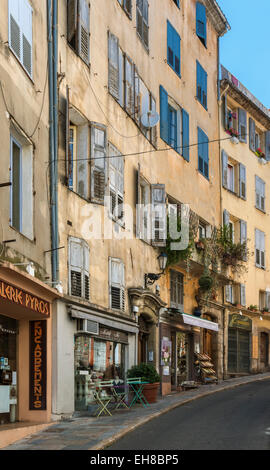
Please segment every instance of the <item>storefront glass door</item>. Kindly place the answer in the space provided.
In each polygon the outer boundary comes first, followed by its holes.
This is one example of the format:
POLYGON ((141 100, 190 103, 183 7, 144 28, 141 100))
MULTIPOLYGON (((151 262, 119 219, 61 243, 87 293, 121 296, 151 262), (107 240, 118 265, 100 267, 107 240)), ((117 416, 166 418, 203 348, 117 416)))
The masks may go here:
POLYGON ((11 319, 0 315, 0 424, 4 424, 12 421, 13 423, 16 419, 17 389, 16 391, 17 383, 16 352, 16 342, 17 324, 16 320, 11 319))

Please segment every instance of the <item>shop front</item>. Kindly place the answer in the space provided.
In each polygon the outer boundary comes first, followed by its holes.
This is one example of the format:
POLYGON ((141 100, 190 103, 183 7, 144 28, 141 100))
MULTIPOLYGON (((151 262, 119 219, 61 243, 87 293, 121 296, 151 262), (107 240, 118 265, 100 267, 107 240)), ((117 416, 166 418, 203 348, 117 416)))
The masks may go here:
POLYGON ((33 277, 18 270, 8 263, 3 263, 0 268, 0 427, 9 423, 21 422, 46 423, 50 421, 51 415, 51 307, 53 299, 60 296, 55 290, 33 277))
POLYGON ((252 328, 252 320, 248 317, 244 315, 236 314, 229 314, 228 333, 228 374, 246 374, 250 373, 251 361, 251 350, 252 328))
POLYGON ((186 314, 175 312, 174 309, 170 309, 162 314, 160 325, 160 373, 162 380, 162 395, 166 395, 173 390, 181 390, 181 386, 204 380, 207 374, 216 381, 216 376, 213 364, 201 348, 201 331, 210 330, 214 335, 218 330, 218 324, 211 321, 186 314), (207 366, 203 367, 206 362, 207 366))

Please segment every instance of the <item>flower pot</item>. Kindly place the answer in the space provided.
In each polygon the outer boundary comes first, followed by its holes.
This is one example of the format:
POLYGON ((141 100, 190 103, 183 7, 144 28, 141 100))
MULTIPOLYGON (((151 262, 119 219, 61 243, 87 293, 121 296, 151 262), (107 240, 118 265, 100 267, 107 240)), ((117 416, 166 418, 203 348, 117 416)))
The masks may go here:
POLYGON ((143 394, 148 402, 149 403, 155 403, 157 400, 157 396, 159 388, 160 383, 158 382, 151 384, 145 384, 143 388, 143 394))
POLYGON ((231 140, 230 138, 231 143, 236 144, 240 143, 239 142, 239 141, 238 137, 234 136, 231 136, 231 140))
POLYGON ((197 309, 194 309, 193 315, 197 317, 200 317, 201 315, 201 310, 197 309))

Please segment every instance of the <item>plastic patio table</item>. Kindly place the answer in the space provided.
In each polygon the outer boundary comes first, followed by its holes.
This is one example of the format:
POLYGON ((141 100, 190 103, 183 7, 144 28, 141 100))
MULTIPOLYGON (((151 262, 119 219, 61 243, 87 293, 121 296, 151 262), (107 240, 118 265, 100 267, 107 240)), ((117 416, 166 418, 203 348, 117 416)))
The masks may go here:
POLYGON ((128 384, 134 393, 134 396, 129 406, 130 409, 135 403, 140 401, 143 405, 145 408, 150 405, 143 394, 143 391, 144 385, 148 384, 150 382, 142 381, 131 381, 133 382, 128 382, 128 384))

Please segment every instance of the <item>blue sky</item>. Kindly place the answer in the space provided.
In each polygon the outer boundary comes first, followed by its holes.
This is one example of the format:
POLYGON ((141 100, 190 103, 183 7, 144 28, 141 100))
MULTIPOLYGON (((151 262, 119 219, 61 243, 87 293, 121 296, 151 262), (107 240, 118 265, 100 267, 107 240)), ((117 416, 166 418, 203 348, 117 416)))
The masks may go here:
POLYGON ((230 31, 220 39, 221 62, 246 88, 268 108, 270 108, 270 0, 217 0, 231 27, 230 31))

